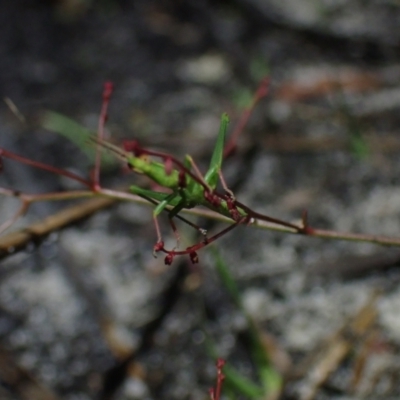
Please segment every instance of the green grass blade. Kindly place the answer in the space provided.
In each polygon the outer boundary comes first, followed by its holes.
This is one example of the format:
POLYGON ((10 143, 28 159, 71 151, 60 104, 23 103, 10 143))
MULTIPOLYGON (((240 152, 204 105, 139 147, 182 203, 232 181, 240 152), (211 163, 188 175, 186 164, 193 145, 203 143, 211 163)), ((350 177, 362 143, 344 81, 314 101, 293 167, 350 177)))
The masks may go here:
POLYGON ((256 367, 258 374, 266 393, 279 391, 282 386, 282 377, 275 369, 271 363, 264 347, 262 343, 259 331, 253 320, 246 312, 243 305, 240 291, 229 269, 215 246, 210 248, 214 258, 217 272, 218 273, 223 284, 232 298, 236 306, 244 315, 247 321, 251 344, 251 351, 256 367))
POLYGON ((220 254, 216 247, 217 246, 210 246, 210 250, 214 259, 215 263, 216 270, 225 288, 228 292, 234 302, 236 307, 240 309, 240 311, 244 312, 244 309, 242 305, 242 301, 240 292, 234 279, 233 278, 231 273, 227 267, 220 254))
POLYGON ((88 147, 88 140, 92 133, 81 125, 73 120, 63 115, 56 112, 50 111, 46 111, 43 118, 42 126, 46 129, 59 134, 63 136, 73 143, 83 151, 92 160, 94 160, 95 148, 88 147))
POLYGON ((265 393, 263 388, 257 385, 249 379, 228 364, 224 365, 224 373, 226 378, 225 383, 227 387, 239 392, 248 398, 258 399, 262 397, 265 393))
POLYGON ((352 152, 358 160, 363 160, 367 159, 370 155, 370 149, 368 144, 364 137, 360 134, 356 133, 354 133, 350 135, 350 147, 352 152))
MULTIPOLYGON (((227 390, 231 392, 237 393, 238 392, 248 398, 254 399, 258 399, 262 397, 265 392, 262 387, 261 387, 256 384, 239 372, 234 368, 228 364, 226 364, 223 369, 223 372, 225 376, 224 386, 223 390, 227 390)), ((215 344, 206 332, 206 341, 205 341, 207 353, 214 359, 217 360, 218 357, 215 344)))
MULTIPOLYGON (((59 113, 51 111, 46 111, 43 117, 42 122, 43 128, 56 133, 64 137, 77 146, 87 157, 91 162, 95 162, 96 146, 89 144, 89 139, 94 133, 75 121, 59 113)), ((112 165, 116 164, 116 159, 110 154, 103 153, 102 156, 103 165, 112 165)))

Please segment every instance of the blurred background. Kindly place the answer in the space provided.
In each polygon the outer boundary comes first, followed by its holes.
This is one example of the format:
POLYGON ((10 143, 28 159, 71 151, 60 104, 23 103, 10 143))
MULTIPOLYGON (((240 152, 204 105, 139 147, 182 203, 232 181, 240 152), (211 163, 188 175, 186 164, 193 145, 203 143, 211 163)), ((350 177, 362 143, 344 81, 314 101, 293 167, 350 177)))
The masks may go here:
MULTIPOLYGON (((400 215, 400 139, 398 130, 400 113, 400 2, 395 0, 237 0, 233 1, 69 0, 0 1, 0 94, 5 100, 0 108, 0 146, 30 158, 86 175, 92 166, 79 149, 56 133, 45 130, 47 111, 55 111, 96 132, 104 81, 115 83, 107 128, 115 144, 128 137, 181 158, 188 153, 206 170, 218 130, 221 112, 229 112, 232 128, 265 76, 271 77, 270 94, 257 107, 239 141, 236 154, 224 164, 224 176, 239 200, 259 212, 295 222, 307 208, 312 227, 399 237, 400 215)), ((192 267, 185 258, 168 267, 151 255, 156 236, 149 206, 121 203, 45 237, 37 237, 22 251, 0 256, 0 398, 29 400, 144 399, 205 399, 216 377, 212 347, 244 376, 259 384, 259 372, 249 351, 248 324, 215 271, 216 259, 206 250, 200 252, 200 266, 192 267)), ((238 286, 245 311, 254 319, 273 367, 285 384, 262 398, 291 399, 397 398, 400 332, 399 250, 371 245, 313 239, 240 227, 216 243, 238 286)), ((73 189, 77 186, 64 178, 5 159, 0 185, 32 194, 73 189)), ((76 203, 38 202, 10 230, 27 226, 76 203)), ((146 185, 146 179, 124 173, 119 166, 106 169, 102 182, 108 187, 133 182, 146 185)), ((19 201, 4 196, 0 200, 2 222, 15 213, 19 201)), ((224 226, 201 219, 198 223, 214 232, 224 226)), ((190 243, 200 240, 180 226, 181 236, 190 243)), ((162 228, 169 246, 175 242, 166 222, 162 228)), ((250 394, 230 389, 231 398, 251 398, 250 394)))

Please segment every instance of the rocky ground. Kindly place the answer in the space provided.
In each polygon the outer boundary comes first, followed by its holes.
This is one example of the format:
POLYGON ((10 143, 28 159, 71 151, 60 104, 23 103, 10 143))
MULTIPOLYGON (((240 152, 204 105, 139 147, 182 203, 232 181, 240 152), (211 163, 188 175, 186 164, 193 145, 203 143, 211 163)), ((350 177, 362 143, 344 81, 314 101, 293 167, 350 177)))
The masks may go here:
MULTIPOLYGON (((84 155, 65 139, 42 128, 45 109, 60 112, 95 131, 101 104, 102 83, 108 79, 115 83, 107 127, 117 143, 123 138, 136 138, 146 145, 177 155, 191 154, 205 169, 218 131, 220 113, 227 111, 234 122, 263 76, 270 74, 271 94, 259 104, 239 142, 237 153, 224 164, 225 177, 239 199, 259 212, 287 220, 298 220, 306 208, 312 227, 398 237, 400 217, 399 163, 400 49, 397 26, 400 9, 398 1, 269 1, 242 0, 221 2, 193 1, 38 1, 0 1, 0 86, 2 96, 11 99, 24 117, 23 121, 4 103, 0 113, 0 146, 33 159, 86 174, 90 166, 84 155)), ((151 255, 155 237, 150 208, 139 204, 118 203, 68 227, 32 242, 22 252, 11 248, 0 264, 0 397, 6 399, 78 400, 99 399, 204 399, 215 380, 215 362, 209 349, 211 341, 219 355, 257 384, 257 372, 249 351, 248 324, 217 274, 215 257, 207 250, 200 251, 200 264, 193 268, 186 259, 176 260, 170 268, 151 255)), ((281 391, 267 397, 283 399, 394 399, 399 397, 398 375, 400 334, 399 250, 370 244, 325 240, 278 233, 241 226, 217 242, 218 249, 239 286, 245 311, 253 317, 273 364, 285 381, 281 391)), ((74 188, 68 180, 5 159, 0 186, 37 193, 74 188)), ((39 202, 13 226, 14 230, 39 221, 73 203, 39 202)), ((115 168, 105 173, 104 181, 107 187, 141 179, 115 168)), ((1 220, 7 219, 19 207, 15 199, 0 198, 1 220)), ((216 232, 222 225, 201 219, 199 223, 216 232)), ((163 227, 168 244, 175 243, 166 223, 163 227)), ((183 239, 188 240, 191 234, 180 228, 183 239)), ((9 238, 6 231, 0 245, 9 238)))

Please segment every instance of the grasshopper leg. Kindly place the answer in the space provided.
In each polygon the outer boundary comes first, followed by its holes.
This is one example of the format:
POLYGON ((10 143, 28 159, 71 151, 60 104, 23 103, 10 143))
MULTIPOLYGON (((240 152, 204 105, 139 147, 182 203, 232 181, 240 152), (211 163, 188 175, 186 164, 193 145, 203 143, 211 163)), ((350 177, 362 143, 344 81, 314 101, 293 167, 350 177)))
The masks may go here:
MULTIPOLYGON (((154 247, 153 256, 156 257, 156 252, 160 250, 160 249, 164 247, 164 242, 163 242, 160 228, 158 220, 158 216, 170 203, 173 200, 179 196, 178 193, 173 193, 168 196, 162 201, 161 201, 153 211, 153 219, 156 230, 157 236, 157 241, 154 247)), ((172 217, 170 217, 169 220, 175 236, 177 240, 177 244, 179 244, 179 235, 177 234, 177 230, 175 224, 172 220, 172 217)), ((181 203, 179 202, 177 206, 173 208, 176 208, 181 203)))
POLYGON ((229 195, 232 200, 235 200, 235 197, 233 193, 228 187, 226 183, 225 179, 221 170, 219 170, 218 173, 221 184, 225 192, 229 195))

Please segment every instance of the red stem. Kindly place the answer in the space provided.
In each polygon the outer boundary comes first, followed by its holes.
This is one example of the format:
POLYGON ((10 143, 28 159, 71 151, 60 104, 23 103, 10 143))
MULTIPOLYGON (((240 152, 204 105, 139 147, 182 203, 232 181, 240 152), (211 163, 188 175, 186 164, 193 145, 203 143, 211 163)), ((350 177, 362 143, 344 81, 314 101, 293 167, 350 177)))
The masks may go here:
POLYGON ((265 77, 261 82, 253 98, 250 106, 244 110, 239 120, 236 125, 234 130, 225 146, 224 151, 224 158, 226 158, 232 154, 235 150, 237 145, 238 138, 243 131, 255 107, 260 100, 268 94, 269 84, 270 80, 269 77, 265 77))
POLYGON ((225 375, 224 375, 222 370, 226 362, 223 359, 219 358, 216 363, 217 371, 217 382, 215 388, 211 388, 210 390, 210 394, 211 400, 220 400, 222 390, 222 386, 225 379, 225 375))
MULTIPOLYGON (((108 81, 104 83, 104 86, 102 98, 103 99, 102 104, 99 120, 98 129, 98 138, 101 142, 104 138, 104 130, 105 124, 108 118, 108 109, 109 103, 113 89, 113 83, 108 81)), ((101 155, 101 146, 97 145, 96 152, 96 156, 94 169, 93 176, 93 182, 92 184, 95 191, 100 189, 100 177, 101 155)))
POLYGON ((261 214, 254 211, 247 206, 240 202, 236 200, 234 202, 235 206, 236 206, 244 210, 248 215, 251 218, 257 219, 287 227, 295 230, 299 233, 304 233, 305 228, 302 228, 297 225, 278 219, 261 214))
POLYGON ((64 176, 79 182, 88 187, 92 189, 92 184, 88 181, 78 175, 75 174, 66 170, 51 166, 37 161, 31 160, 8 151, 0 148, 0 157, 3 156, 22 163, 56 174, 64 176))
POLYGON ((167 254, 167 256, 170 256, 172 262, 172 258, 178 255, 184 255, 194 253, 199 250, 210 244, 233 229, 240 224, 246 223, 249 221, 249 217, 243 217, 241 220, 237 221, 233 224, 224 229, 210 238, 208 238, 202 242, 201 242, 189 247, 185 250, 179 251, 172 250, 168 250, 163 246, 159 246, 156 251, 161 251, 167 254))

